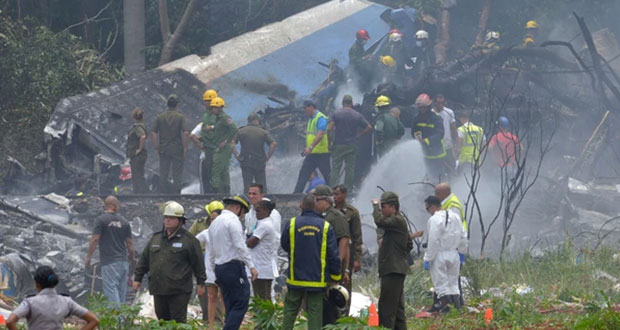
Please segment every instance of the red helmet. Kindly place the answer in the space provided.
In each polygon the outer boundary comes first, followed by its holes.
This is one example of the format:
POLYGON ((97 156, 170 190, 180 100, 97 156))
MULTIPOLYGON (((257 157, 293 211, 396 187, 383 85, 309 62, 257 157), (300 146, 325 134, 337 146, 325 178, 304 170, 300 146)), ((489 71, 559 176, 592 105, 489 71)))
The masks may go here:
POLYGON ((123 181, 128 180, 132 178, 132 175, 130 166, 125 166, 121 168, 121 173, 119 177, 119 179, 123 181))
POLYGON ((429 95, 425 93, 421 93, 417 98, 415 102, 415 106, 418 107, 422 106, 423 107, 430 106, 432 103, 432 101, 429 95))
POLYGON ((403 34, 400 30, 396 29, 391 29, 388 34, 388 35, 395 34, 399 34, 401 37, 403 34))
POLYGON ((356 32, 356 38, 358 39, 369 40, 370 38, 368 31, 364 30, 365 29, 361 29, 356 32))

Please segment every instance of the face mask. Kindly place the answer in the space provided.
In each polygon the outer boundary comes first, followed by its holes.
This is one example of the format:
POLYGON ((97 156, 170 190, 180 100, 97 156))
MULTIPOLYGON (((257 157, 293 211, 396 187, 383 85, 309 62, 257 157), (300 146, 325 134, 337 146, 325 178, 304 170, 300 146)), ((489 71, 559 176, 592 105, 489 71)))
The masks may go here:
POLYGON ((418 47, 422 47, 423 43, 422 41, 416 41, 416 46, 418 47))

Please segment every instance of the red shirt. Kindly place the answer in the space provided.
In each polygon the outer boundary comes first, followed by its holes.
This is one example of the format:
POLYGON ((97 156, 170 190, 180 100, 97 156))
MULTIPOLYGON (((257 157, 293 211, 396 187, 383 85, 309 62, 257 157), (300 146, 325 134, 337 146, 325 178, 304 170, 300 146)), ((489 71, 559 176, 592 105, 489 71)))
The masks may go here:
POLYGON ((493 155, 496 162, 500 167, 511 166, 516 164, 515 155, 517 148, 520 144, 518 137, 509 132, 500 131, 493 136, 490 140, 489 144, 489 148, 493 155))

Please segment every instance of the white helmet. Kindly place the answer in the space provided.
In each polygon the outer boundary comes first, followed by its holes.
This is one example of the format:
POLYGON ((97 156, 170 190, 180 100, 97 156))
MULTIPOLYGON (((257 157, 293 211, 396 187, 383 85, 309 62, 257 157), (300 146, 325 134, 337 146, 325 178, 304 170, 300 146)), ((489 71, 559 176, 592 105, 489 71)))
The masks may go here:
POLYGON ((486 34, 486 38, 485 39, 487 42, 493 39, 499 39, 500 37, 500 33, 496 31, 490 31, 486 34))
POLYGON ((338 284, 334 284, 329 286, 327 293, 329 301, 330 299, 341 311, 345 308, 350 298, 348 290, 344 287, 338 284))
POLYGON ((163 213, 164 216, 169 216, 173 217, 182 218, 184 217, 184 209, 182 205, 176 202, 172 201, 165 203, 165 207, 163 213))
POLYGON ((429 37, 429 35, 427 31, 423 30, 420 30, 416 32, 416 39, 428 39, 429 37))

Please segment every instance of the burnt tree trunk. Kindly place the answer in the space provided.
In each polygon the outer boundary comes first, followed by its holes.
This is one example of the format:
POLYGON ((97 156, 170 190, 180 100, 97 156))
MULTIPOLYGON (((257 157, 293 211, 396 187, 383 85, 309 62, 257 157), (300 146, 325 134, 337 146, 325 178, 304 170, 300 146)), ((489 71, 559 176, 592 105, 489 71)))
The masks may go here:
POLYGON ((450 15, 449 8, 441 8, 440 27, 440 34, 439 39, 435 46, 436 64, 442 63, 446 61, 447 57, 448 46, 450 41, 450 15))
POLYGON ((182 17, 179 23, 172 33, 171 32, 169 24, 169 20, 167 0, 159 0, 160 27, 162 35, 162 40, 163 44, 160 56, 159 65, 162 65, 171 61, 172 55, 174 49, 178 43, 190 20, 192 14, 196 11, 196 7, 198 3, 198 0, 190 0, 185 9, 182 17))
POLYGON ((478 24, 478 27, 475 41, 474 46, 479 47, 483 46, 485 41, 485 34, 487 27, 488 18, 494 2, 494 0, 486 0, 482 8, 478 24))

